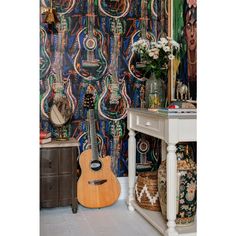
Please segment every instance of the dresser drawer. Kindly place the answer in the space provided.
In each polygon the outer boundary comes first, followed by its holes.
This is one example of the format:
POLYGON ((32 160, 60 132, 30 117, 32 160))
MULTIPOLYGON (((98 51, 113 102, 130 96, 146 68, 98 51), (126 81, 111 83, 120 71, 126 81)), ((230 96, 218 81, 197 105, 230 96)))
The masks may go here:
POLYGON ((71 175, 63 175, 59 176, 59 205, 62 206, 68 205, 71 201, 72 197, 74 197, 72 193, 73 193, 73 176, 71 175))
POLYGON ((74 149, 73 147, 64 147, 66 148, 61 148, 60 151, 59 168, 59 174, 71 174, 73 170, 72 167, 77 163, 73 163, 75 159, 74 158, 75 154, 74 149))
POLYGON ((56 207, 58 204, 58 191, 59 193, 58 184, 58 177, 54 177, 41 177, 40 180, 40 203, 41 207, 56 207))
POLYGON ((58 174, 58 154, 59 156, 58 149, 56 148, 47 148, 45 149, 41 149, 40 152, 40 174, 43 175, 54 175, 58 174))

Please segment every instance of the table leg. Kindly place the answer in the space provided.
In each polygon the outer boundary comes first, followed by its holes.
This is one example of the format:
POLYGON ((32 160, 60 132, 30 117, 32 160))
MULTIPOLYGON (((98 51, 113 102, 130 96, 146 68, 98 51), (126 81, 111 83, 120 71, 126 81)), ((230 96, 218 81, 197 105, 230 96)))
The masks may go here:
POLYGON ((169 143, 167 147, 167 221, 168 219, 167 225, 168 227, 165 233, 165 236, 177 236, 178 234, 175 227, 176 227, 176 222, 175 224, 176 216, 176 186, 177 168, 176 151, 176 147, 174 143, 169 143))
POLYGON ((135 174, 136 176, 136 145, 135 132, 132 130, 129 131, 128 148, 128 169, 129 187, 128 205, 128 209, 131 211, 134 211, 134 209, 132 205, 131 206, 131 201, 135 199, 134 196, 135 174))

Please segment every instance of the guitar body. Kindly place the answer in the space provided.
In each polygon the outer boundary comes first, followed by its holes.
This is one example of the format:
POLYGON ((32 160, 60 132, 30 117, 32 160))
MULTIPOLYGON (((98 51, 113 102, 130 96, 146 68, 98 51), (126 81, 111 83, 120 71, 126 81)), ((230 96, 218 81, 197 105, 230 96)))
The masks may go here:
POLYGON ((107 75, 105 80, 105 84, 103 93, 102 93, 98 103, 98 107, 100 115, 106 119, 116 121, 123 119, 127 116, 127 108, 129 108, 130 103, 130 99, 126 91, 126 85, 124 80, 118 84, 114 84, 113 80, 111 75, 107 75))
POLYGON ((50 106, 52 106, 63 98, 64 99, 66 98, 68 105, 69 108, 70 106, 71 113, 74 113, 77 102, 76 99, 72 93, 72 89, 71 82, 68 77, 65 79, 63 75, 63 59, 65 40, 65 33, 68 27, 65 18, 62 17, 60 20, 61 22, 58 29, 58 34, 54 36, 56 47, 55 54, 55 58, 53 63, 51 67, 51 70, 46 79, 46 85, 47 89, 45 93, 43 94, 40 105, 42 114, 45 118, 49 118, 47 111, 48 111, 50 106))
MULTIPOLYGON (((132 51, 131 55, 128 62, 128 67, 129 71, 133 77, 140 81, 144 81, 145 79, 141 70, 144 66, 145 68, 145 64, 143 64, 139 57, 136 53, 132 51)), ((141 30, 138 30, 131 38, 131 45, 132 45, 139 40, 142 39, 141 30)), ((146 38, 144 38, 150 42, 156 42, 156 39, 154 35, 150 32, 146 32, 146 38)))
POLYGON ((128 0, 98 0, 98 4, 99 8, 100 11, 107 16, 108 16, 112 18, 116 18, 117 19, 126 16, 129 10, 130 6, 130 1, 128 0))
POLYGON ((89 81, 93 80, 97 80, 101 78, 104 74, 106 72, 107 66, 107 61, 102 51, 104 42, 104 38, 102 34, 99 30, 95 29, 94 30, 91 37, 88 31, 88 27, 84 27, 78 34, 77 41, 78 45, 78 49, 79 48, 74 60, 74 68, 77 73, 78 74, 84 79, 89 81))
POLYGON ((126 85, 124 79, 119 78, 118 71, 119 73, 119 60, 121 40, 121 34, 123 31, 123 27, 121 21, 117 19, 111 22, 111 29, 114 35, 114 38, 112 50, 112 57, 110 62, 109 71, 105 78, 104 85, 104 90, 99 99, 98 106, 98 110, 101 116, 109 120, 117 121, 125 118, 127 114, 127 108, 129 108, 130 103, 130 99, 126 91, 126 85))
POLYGON ((107 156, 103 158, 99 158, 98 160, 92 161, 92 150, 88 149, 83 152, 80 156, 79 162, 81 169, 81 175, 77 183, 77 198, 80 204, 86 207, 91 208, 100 208, 112 205, 118 200, 120 193, 120 185, 117 179, 113 173, 111 169, 111 157, 107 156), (98 167, 91 168, 91 162, 100 162, 101 165, 99 170, 94 170, 98 167))

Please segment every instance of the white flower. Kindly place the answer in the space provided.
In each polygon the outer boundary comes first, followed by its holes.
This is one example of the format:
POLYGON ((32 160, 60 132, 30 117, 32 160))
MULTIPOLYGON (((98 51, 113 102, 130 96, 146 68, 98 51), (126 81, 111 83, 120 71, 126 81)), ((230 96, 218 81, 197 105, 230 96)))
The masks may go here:
POLYGON ((162 44, 166 45, 168 42, 169 41, 165 38, 160 38, 160 40, 161 44, 162 44))
POLYGON ((173 60, 175 58, 173 54, 169 54, 171 55, 168 55, 169 60, 173 60))
POLYGON ((154 52, 152 52, 150 51, 148 55, 151 57, 155 56, 154 55, 154 52))
POLYGON ((164 45, 159 42, 158 43, 158 48, 163 48, 164 45))
POLYGON ((171 40, 171 44, 177 49, 181 48, 180 47, 179 43, 175 42, 177 41, 171 40))
POLYGON ((158 59, 160 57, 158 55, 154 55, 153 58, 154 59, 158 59))
POLYGON ((170 47, 168 46, 164 46, 163 49, 165 52, 170 52, 170 47))
POLYGON ((150 47, 153 48, 158 48, 158 44, 155 42, 151 42, 150 47))

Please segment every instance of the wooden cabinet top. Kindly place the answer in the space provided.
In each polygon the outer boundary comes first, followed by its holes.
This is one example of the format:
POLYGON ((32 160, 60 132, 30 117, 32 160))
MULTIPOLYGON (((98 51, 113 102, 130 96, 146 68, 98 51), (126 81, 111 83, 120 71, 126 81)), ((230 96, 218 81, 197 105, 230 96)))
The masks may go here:
POLYGON ((78 142, 75 138, 71 138, 68 140, 64 141, 60 141, 52 140, 52 142, 44 144, 40 144, 40 148, 48 148, 63 147, 76 147, 78 146, 78 142))

